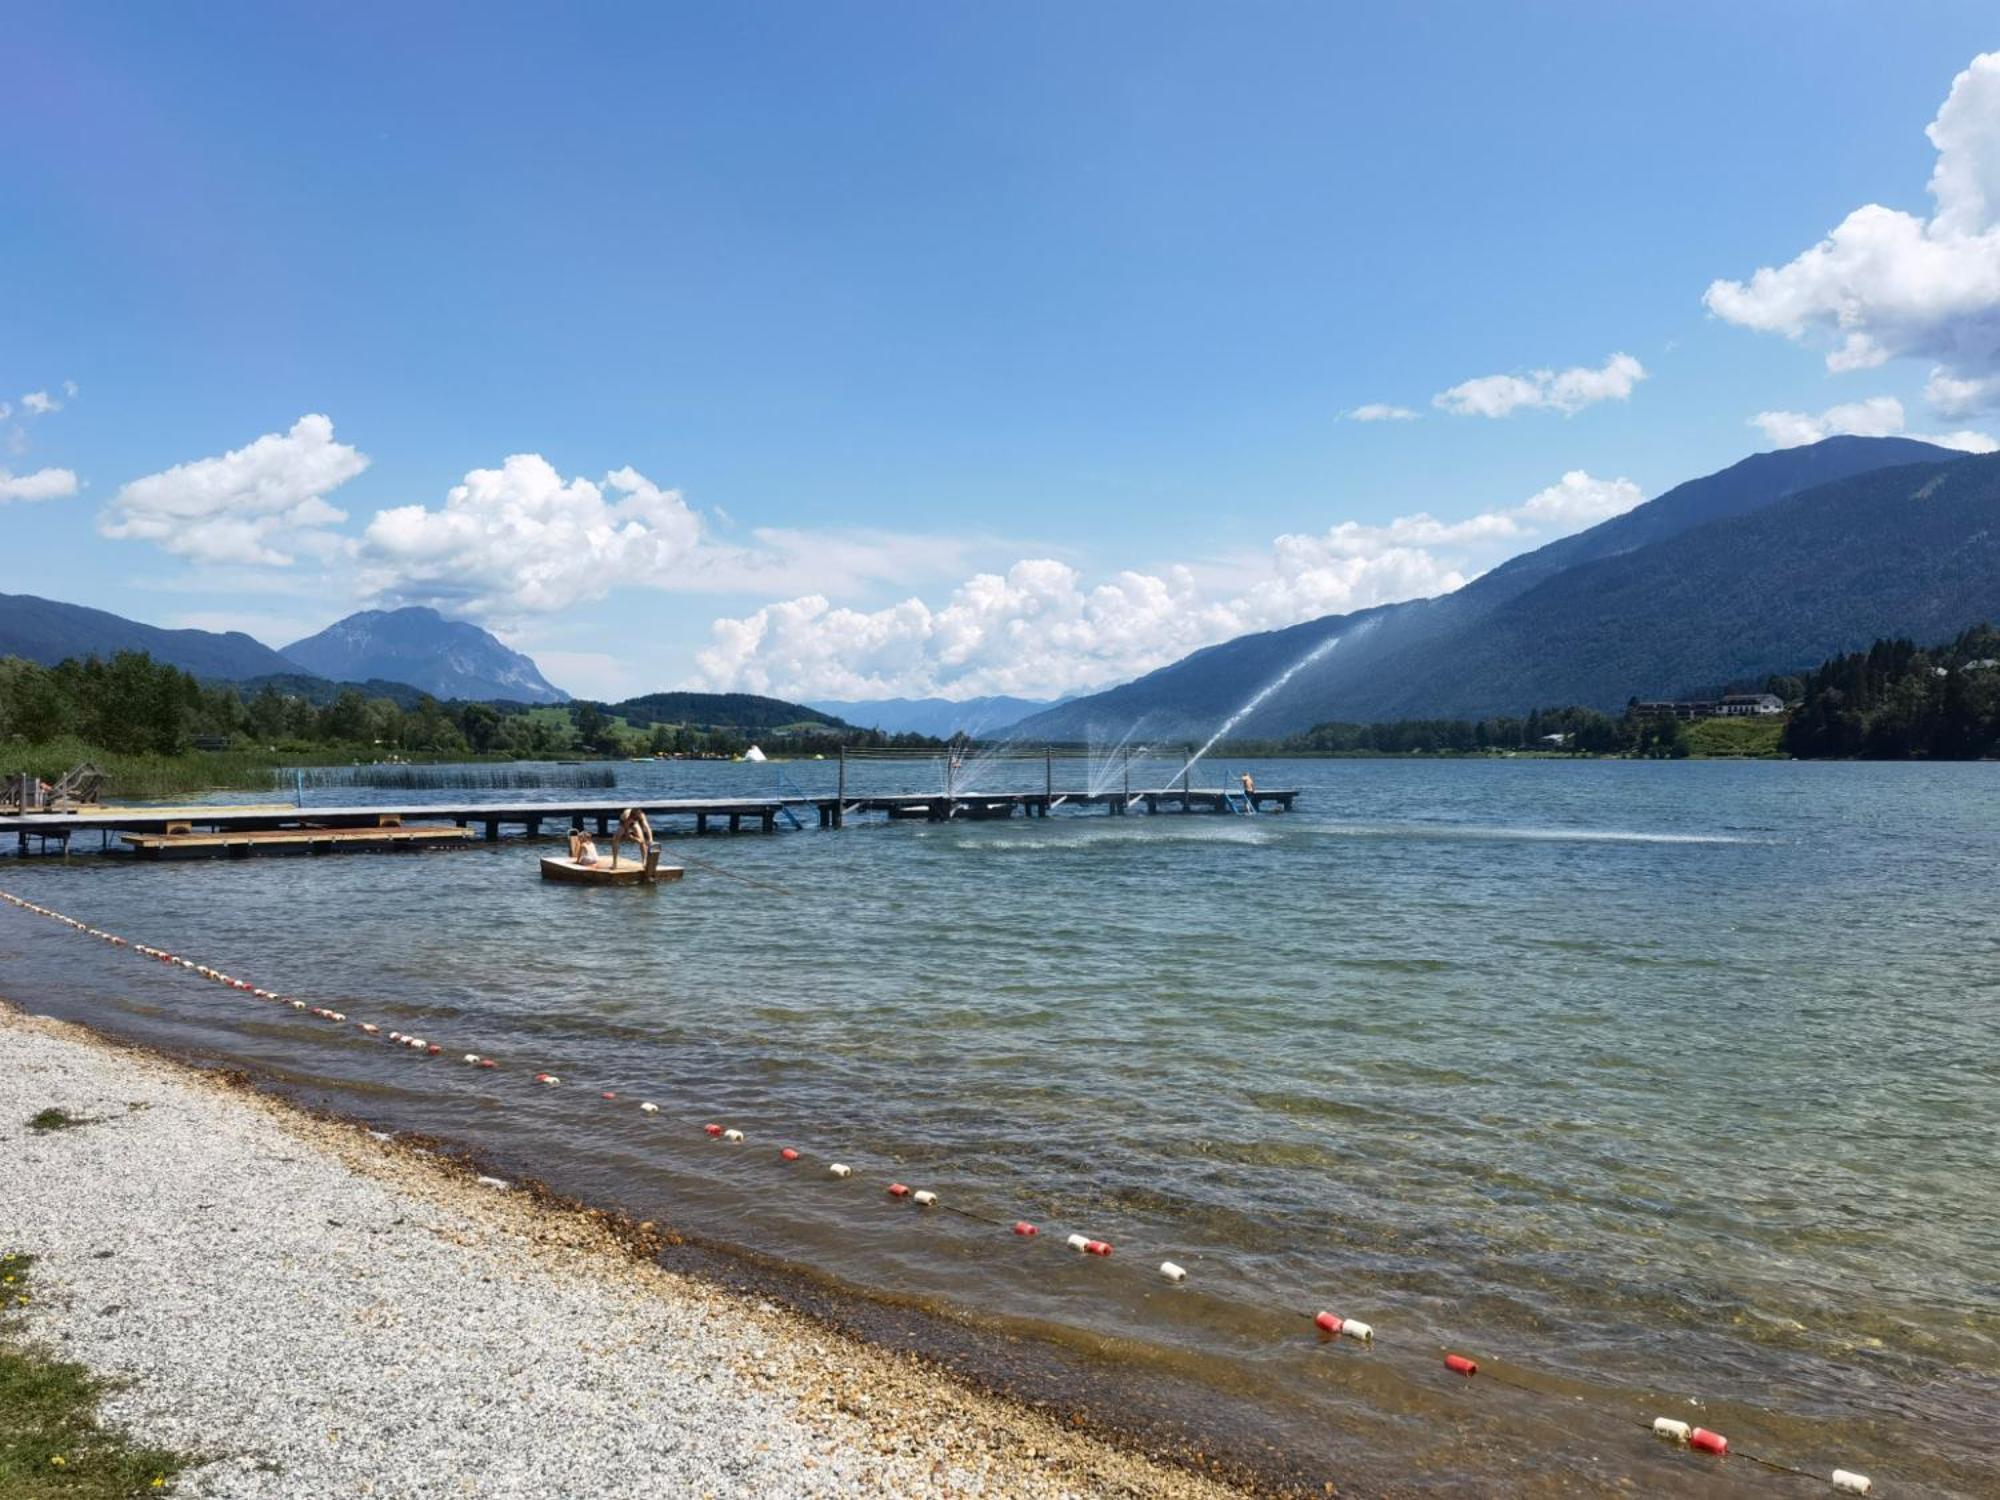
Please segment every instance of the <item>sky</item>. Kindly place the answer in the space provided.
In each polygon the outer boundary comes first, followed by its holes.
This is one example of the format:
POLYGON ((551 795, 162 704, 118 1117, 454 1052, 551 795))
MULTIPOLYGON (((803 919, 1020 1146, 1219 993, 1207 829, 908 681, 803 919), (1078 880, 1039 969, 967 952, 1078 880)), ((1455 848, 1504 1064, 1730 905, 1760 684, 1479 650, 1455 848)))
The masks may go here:
POLYGON ((164 625, 241 630, 281 647, 356 609, 424 603, 491 628, 571 692, 607 698, 683 686, 816 698, 1067 694, 1115 684, 1230 636, 1456 587, 1501 561, 1748 455, 1842 431, 1923 435, 1979 451, 2000 434, 2000 25, 1990 3, 1334 4, 743 4, 15 6, 0 33, 0 529, 21 566, 2 584, 164 625))

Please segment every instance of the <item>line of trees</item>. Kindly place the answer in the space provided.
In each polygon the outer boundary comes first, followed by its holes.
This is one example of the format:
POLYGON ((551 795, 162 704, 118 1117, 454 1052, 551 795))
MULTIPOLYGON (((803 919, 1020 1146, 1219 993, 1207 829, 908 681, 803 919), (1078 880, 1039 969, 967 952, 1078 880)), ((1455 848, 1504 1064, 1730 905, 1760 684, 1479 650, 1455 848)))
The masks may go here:
POLYGON ((2000 631, 1981 623, 1940 646, 1920 648, 1907 639, 1878 640, 1867 650, 1833 658, 1801 678, 1801 703, 1788 722, 1783 737, 1783 749, 1799 758, 1974 759, 2000 755, 2000 631))
POLYGON ((1358 754, 1469 754, 1531 751, 1680 758, 1691 753, 1686 727, 1679 720, 1640 714, 1630 709, 1620 718, 1578 706, 1534 710, 1525 715, 1477 719, 1427 719, 1366 723, 1327 722, 1279 741, 1240 743, 1232 748, 1253 753, 1358 754))
MULTIPOLYGON (((198 747, 342 752, 373 759, 386 755, 539 757, 580 754, 613 755, 662 754, 726 756, 742 754, 751 741, 732 726, 622 723, 597 702, 574 702, 561 711, 483 702, 441 702, 424 694, 404 703, 344 686, 323 703, 267 682, 246 695, 230 683, 207 683, 139 652, 121 652, 108 659, 79 658, 48 666, 17 658, 0 658, 0 741, 40 745, 73 739, 104 753, 176 756, 198 747)), ((792 754, 830 754, 848 746, 923 748, 941 743, 923 736, 799 727, 757 730, 758 740, 792 754)))

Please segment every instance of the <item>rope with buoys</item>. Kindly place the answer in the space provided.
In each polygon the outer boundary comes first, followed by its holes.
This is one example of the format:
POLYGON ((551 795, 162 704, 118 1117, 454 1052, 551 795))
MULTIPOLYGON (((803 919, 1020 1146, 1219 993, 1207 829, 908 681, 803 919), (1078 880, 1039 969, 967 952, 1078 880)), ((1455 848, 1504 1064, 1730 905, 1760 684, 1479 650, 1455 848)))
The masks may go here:
MULTIPOLYGON (((348 1023, 347 1013, 287 996, 169 951, 127 939, 3 890, 0 901, 117 948, 122 948, 257 999, 335 1023, 348 1023)), ((1821 1481, 1821 1474, 1731 1445, 1723 1434, 1670 1417, 1637 1418, 1580 1396, 1571 1400, 1621 1425, 1636 1424, 1670 1443, 1720 1459, 1731 1454, 1775 1473, 1821 1481)), ((943 1200, 939 1192, 892 1181, 886 1185, 887 1197, 925 1211, 940 1210, 987 1226, 1005 1229, 1015 1237, 1040 1240, 1040 1227, 1027 1220, 1011 1221, 943 1200)), ((1326 1342, 1352 1340, 1374 1350, 1377 1334, 1372 1324, 1328 1311, 1309 1312, 1295 1307, 1285 1310, 1312 1323, 1326 1342)), ((1539 1398, 1552 1395, 1542 1387, 1510 1378, 1473 1357, 1447 1349, 1443 1353, 1443 1368, 1464 1379, 1478 1377, 1539 1398)), ((430 1059, 443 1055, 442 1044, 365 1021, 355 1021, 353 1031, 367 1037, 379 1037, 430 1059)), ((1837 1493, 1872 1495, 1873 1480, 1857 1471, 1835 1468, 1825 1480, 1837 1493)), ((1110 1241, 1072 1232, 1062 1243, 1085 1257, 1109 1259, 1115 1251, 1110 1241)), ((710 1120, 702 1125, 703 1135, 725 1145, 745 1145, 748 1135, 741 1129, 710 1120)), ((1188 1271, 1171 1260, 1162 1260, 1156 1273, 1175 1286, 1188 1282, 1188 1271)), ((468 1051, 460 1056, 463 1064, 489 1070, 501 1067, 496 1058, 468 1051)), ((850 1163, 828 1160, 825 1174, 833 1180, 849 1180, 854 1174, 850 1163)), ((807 1160, 807 1154, 787 1145, 777 1153, 787 1167, 807 1160)), ((541 1070, 533 1075, 535 1085, 563 1087, 561 1074, 541 1070)), ((635 1106, 643 1116, 658 1117, 661 1107, 648 1099, 635 1106)), ((622 1104, 618 1089, 600 1089, 601 1100, 622 1104)))

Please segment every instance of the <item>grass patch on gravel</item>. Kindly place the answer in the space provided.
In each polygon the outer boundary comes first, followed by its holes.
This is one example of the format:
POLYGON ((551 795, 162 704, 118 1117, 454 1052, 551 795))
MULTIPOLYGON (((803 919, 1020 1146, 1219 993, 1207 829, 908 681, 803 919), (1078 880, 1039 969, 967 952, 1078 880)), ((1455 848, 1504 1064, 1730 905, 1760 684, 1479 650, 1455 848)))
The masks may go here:
POLYGON ((74 1116, 59 1107, 50 1107, 40 1111, 28 1121, 30 1128, 38 1132, 50 1132, 73 1128, 90 1123, 86 1118, 74 1116))
POLYGON ((14 1500, 115 1500, 157 1493, 190 1461, 181 1454, 134 1445, 118 1433, 98 1426, 96 1404, 109 1385, 81 1365, 56 1359, 24 1340, 14 1322, 19 1309, 30 1304, 30 1256, 0 1254, 0 1494, 14 1500))

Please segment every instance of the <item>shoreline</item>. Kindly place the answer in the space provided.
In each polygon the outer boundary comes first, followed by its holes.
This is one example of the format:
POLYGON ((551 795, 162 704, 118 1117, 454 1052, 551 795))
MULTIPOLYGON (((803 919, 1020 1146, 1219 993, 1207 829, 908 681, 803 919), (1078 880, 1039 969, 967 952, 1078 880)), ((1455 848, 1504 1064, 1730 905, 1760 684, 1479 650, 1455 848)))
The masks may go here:
POLYGON ((26 1334, 126 1385, 104 1403, 106 1425, 214 1459, 188 1469, 171 1493, 235 1496, 310 1493, 504 1493, 529 1479, 541 1494, 594 1494, 647 1485, 703 1494, 1066 1494, 1212 1500, 1255 1492, 1247 1474, 1225 1482, 1139 1450, 1113 1432, 983 1389, 943 1363, 875 1342, 726 1278, 657 1264, 682 1237, 520 1182, 500 1189, 451 1144, 380 1133, 275 1096, 242 1072, 219 1072, 0 1001, 0 1198, 21 1206, 0 1249, 35 1254, 42 1295, 28 1312, 26 1334), (51 1105, 88 1118, 81 1128, 36 1136, 25 1121, 51 1105), (504 1308, 491 1295, 497 1281, 511 1285, 504 1308))

